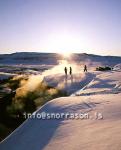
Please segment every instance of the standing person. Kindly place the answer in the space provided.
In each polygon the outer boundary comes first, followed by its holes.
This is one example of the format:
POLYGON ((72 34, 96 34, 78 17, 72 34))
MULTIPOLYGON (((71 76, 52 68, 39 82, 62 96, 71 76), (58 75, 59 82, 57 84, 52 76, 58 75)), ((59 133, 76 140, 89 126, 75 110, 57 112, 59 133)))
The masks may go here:
POLYGON ((72 74, 72 67, 70 67, 70 72, 69 72, 71 76, 72 74))
POLYGON ((87 72, 87 66, 85 64, 84 68, 84 72, 87 72))
POLYGON ((65 74, 67 77, 67 67, 64 68, 65 74))
POLYGON ((68 73, 70 73, 71 85, 73 82, 73 78, 72 71, 72 67, 70 65, 70 72, 68 73))
POLYGON ((67 67, 64 68, 65 74, 65 87, 67 87, 67 67))

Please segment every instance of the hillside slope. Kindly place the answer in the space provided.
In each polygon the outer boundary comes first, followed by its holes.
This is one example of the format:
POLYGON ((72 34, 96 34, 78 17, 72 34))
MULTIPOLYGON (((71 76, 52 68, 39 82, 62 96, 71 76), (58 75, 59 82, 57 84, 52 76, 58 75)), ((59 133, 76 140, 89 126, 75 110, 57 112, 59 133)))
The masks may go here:
POLYGON ((121 105, 121 72, 114 71, 112 72, 99 73, 84 89, 80 91, 80 96, 63 97, 55 99, 49 102, 33 114, 33 118, 27 120, 16 130, 7 138, 0 144, 0 149, 3 150, 23 150, 27 149, 32 150, 57 150, 55 149, 62 150, 60 149, 69 150, 78 150, 82 149, 87 150, 92 150, 96 149, 101 150, 120 150, 121 146, 121 141, 120 143, 121 135, 121 109, 120 111, 121 105), (60 114, 62 113, 70 115, 66 118, 65 116, 60 119, 48 119, 45 116, 47 113, 51 114, 55 113, 56 114, 60 114), (45 118, 43 119, 34 118, 35 114, 40 114, 43 113, 45 118), (80 118, 73 118, 71 114, 80 114, 80 118), (112 91, 115 89, 115 92, 112 91))

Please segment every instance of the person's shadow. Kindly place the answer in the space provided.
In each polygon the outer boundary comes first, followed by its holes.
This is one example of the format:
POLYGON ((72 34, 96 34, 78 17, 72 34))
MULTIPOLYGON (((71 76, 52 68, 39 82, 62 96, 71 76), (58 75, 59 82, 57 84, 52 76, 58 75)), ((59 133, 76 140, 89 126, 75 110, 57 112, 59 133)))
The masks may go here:
POLYGON ((71 78, 71 84, 73 84, 73 75, 71 74, 70 80, 71 78))
POLYGON ((68 77, 69 76, 65 75, 65 87, 67 87, 67 83, 68 77))

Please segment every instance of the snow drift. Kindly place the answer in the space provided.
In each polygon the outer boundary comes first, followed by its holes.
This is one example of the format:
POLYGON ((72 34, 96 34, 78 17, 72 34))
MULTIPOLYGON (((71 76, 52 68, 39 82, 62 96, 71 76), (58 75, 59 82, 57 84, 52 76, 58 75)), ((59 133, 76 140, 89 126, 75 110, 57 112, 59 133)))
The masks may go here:
POLYGON ((55 99, 47 103, 35 113, 70 113, 89 113, 89 119, 67 119, 63 118, 59 119, 43 119, 45 120, 35 118, 31 118, 27 120, 9 136, 5 140, 1 142, 0 147, 1 150, 23 150, 27 149, 32 150, 57 150, 55 149, 62 150, 60 149, 69 150, 78 150, 82 149, 87 150, 92 150, 96 149, 101 150, 120 150, 121 146, 121 141, 120 143, 121 135, 121 108, 121 71, 112 71, 108 72, 94 72, 86 74, 82 80, 85 84, 82 89, 74 93, 69 97, 63 97, 55 99), (102 116, 101 118, 97 118, 97 114, 101 114, 102 116))

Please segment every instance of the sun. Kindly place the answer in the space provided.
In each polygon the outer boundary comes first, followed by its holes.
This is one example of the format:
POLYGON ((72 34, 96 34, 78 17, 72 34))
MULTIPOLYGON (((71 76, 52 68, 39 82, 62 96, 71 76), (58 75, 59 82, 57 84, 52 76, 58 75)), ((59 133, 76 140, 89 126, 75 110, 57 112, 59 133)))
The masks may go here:
POLYGON ((71 54, 70 52, 64 52, 62 53, 63 57, 68 58, 72 55, 71 54))
POLYGON ((75 34, 68 32, 66 32, 62 31, 62 33, 58 31, 59 32, 51 34, 48 38, 47 47, 47 49, 54 51, 61 54, 65 57, 67 58, 70 57, 70 54, 76 52, 74 51, 80 47, 80 41, 78 37, 78 36, 75 35, 75 34))

